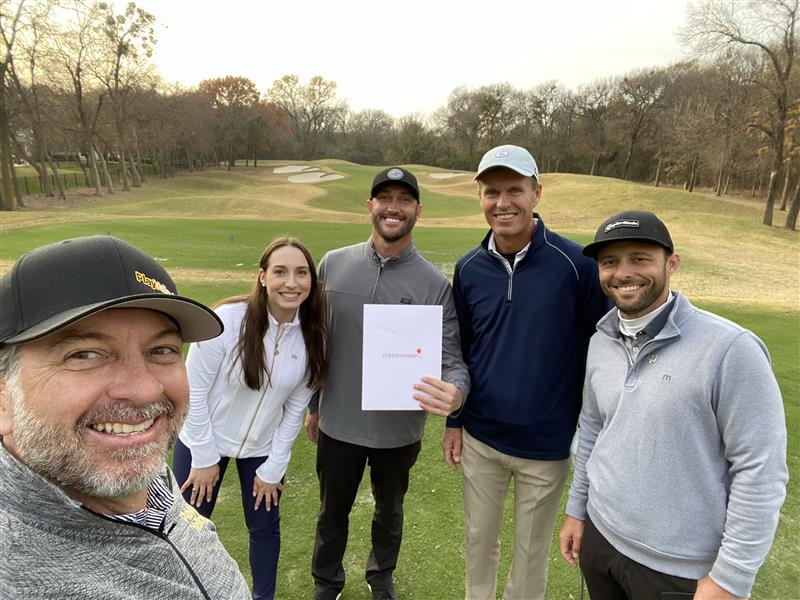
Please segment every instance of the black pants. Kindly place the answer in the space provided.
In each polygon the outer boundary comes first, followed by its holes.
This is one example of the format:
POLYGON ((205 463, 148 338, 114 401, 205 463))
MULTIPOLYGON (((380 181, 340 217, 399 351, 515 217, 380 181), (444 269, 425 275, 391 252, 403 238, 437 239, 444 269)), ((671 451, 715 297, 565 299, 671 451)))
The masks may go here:
POLYGON ((366 465, 370 465, 370 478, 375 507, 372 523, 372 548, 366 566, 366 580, 374 588, 385 588, 391 584, 393 571, 397 564, 402 537, 404 497, 408 488, 410 469, 415 463, 421 447, 421 442, 395 448, 375 449, 339 441, 320 432, 317 453, 317 472, 320 484, 320 506, 312 565, 312 573, 317 589, 341 590, 346 582, 342 561, 347 544, 349 517, 366 465))
POLYGON ((697 586, 697 580, 683 578, 662 573, 651 569, 626 557, 616 550, 587 518, 585 525, 580 556, 580 567, 584 575, 591 600, 677 600, 684 597, 688 600, 692 599, 697 586))

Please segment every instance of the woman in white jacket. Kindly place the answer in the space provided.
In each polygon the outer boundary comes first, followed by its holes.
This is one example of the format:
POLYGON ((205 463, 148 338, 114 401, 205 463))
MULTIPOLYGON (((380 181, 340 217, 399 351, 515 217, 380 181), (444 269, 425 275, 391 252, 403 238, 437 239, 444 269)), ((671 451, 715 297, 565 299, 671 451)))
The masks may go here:
POLYGON ((294 441, 302 425, 304 412, 313 392, 321 387, 326 364, 327 313, 312 257, 304 245, 294 238, 282 236, 272 241, 262 255, 255 285, 249 295, 224 299, 214 308, 226 328, 220 337, 190 345, 187 367, 191 390, 189 413, 174 450, 174 471, 184 496, 205 517, 211 516, 229 459, 236 459, 245 518, 250 538, 249 554, 253 580, 253 599, 270 599, 274 598, 280 542, 278 501, 294 441))

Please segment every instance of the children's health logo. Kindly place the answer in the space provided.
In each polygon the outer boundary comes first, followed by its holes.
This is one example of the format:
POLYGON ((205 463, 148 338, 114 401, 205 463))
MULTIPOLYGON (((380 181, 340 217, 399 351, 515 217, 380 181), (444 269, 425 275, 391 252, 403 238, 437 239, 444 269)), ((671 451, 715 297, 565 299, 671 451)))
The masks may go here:
POLYGON ((403 353, 387 352, 382 354, 380 358, 387 359, 416 359, 421 357, 422 353, 422 349, 418 347, 413 353, 403 353))

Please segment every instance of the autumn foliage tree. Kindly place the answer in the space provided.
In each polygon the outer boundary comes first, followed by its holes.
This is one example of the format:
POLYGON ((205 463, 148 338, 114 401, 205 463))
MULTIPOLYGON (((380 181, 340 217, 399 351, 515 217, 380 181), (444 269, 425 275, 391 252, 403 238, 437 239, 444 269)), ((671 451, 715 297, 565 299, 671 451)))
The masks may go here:
POLYGON ((245 139, 245 134, 250 123, 256 116, 256 110, 259 100, 259 93, 256 86, 250 79, 239 76, 227 76, 201 81, 198 87, 199 92, 209 98, 217 116, 217 129, 219 137, 227 163, 228 170, 234 167, 237 154, 241 149, 245 139))

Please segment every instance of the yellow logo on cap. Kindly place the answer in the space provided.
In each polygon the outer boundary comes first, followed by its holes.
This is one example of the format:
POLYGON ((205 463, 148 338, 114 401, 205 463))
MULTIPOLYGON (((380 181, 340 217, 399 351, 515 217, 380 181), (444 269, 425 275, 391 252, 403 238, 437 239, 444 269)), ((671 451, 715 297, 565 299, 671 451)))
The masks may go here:
POLYGON ((165 294, 174 295, 164 284, 157 280, 153 278, 148 277, 139 271, 135 271, 135 276, 137 281, 155 290, 165 294))

